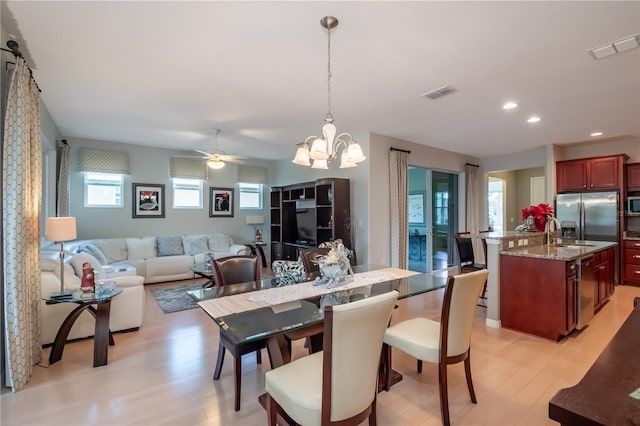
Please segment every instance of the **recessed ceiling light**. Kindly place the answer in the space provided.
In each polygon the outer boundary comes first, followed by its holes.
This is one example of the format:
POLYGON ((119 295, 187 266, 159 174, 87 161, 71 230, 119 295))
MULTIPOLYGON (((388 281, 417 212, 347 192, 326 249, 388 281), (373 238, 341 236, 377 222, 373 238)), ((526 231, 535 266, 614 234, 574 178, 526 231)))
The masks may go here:
POLYGON ((516 108, 518 106, 517 103, 513 102, 510 101, 510 102, 505 103, 502 108, 506 110, 508 110, 516 108))
POLYGON ((536 123, 542 120, 541 119, 541 118, 537 116, 532 116, 526 121, 529 123, 536 123))
POLYGON ((602 136, 603 134, 603 132, 594 132, 589 135, 593 137, 602 136))

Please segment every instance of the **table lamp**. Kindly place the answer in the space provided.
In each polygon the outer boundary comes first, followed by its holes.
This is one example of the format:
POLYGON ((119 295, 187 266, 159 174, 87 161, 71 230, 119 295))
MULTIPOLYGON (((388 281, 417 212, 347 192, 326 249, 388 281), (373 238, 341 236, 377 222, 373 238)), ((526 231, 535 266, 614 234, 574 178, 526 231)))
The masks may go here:
POLYGON ((72 294, 72 291, 65 291, 64 286, 64 257, 65 257, 63 245, 64 242, 73 240, 77 237, 76 228, 76 217, 53 217, 51 218, 47 218, 46 229, 46 239, 60 244, 60 251, 59 255, 60 261, 60 292, 54 292, 50 294, 50 297, 55 298, 67 297, 72 294))
MULTIPOLYGON (((263 224, 264 222, 264 216, 260 215, 249 215, 244 218, 246 219, 245 220, 246 224, 254 225, 263 224)), ((255 241, 257 242, 261 242, 262 240, 262 232, 260 227, 256 227, 255 230, 255 241)))

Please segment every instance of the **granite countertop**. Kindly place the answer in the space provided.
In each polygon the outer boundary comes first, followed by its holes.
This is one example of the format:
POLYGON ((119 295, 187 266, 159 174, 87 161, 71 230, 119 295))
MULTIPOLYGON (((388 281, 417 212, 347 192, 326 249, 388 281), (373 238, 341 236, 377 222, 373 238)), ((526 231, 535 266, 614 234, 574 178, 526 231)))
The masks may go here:
POLYGON ((545 232, 536 231, 528 232, 504 231, 502 232, 491 232, 478 234, 479 237, 487 239, 505 239, 517 237, 530 237, 540 235, 545 235, 545 232))
POLYGON ((499 252, 504 255, 539 258, 544 259, 569 261, 578 259, 586 255, 600 251, 618 245, 614 242, 608 242, 584 240, 570 243, 564 243, 549 245, 527 246, 523 246, 499 252))

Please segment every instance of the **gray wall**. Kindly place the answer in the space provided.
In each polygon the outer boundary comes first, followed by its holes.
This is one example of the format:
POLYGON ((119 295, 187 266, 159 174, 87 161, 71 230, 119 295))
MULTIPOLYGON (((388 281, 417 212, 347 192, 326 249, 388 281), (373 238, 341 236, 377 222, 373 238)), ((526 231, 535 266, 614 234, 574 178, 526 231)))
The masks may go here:
POLYGON ((626 154, 630 157, 628 163, 640 162, 640 138, 629 138, 621 138, 614 140, 606 140, 600 143, 593 143, 581 145, 570 146, 563 148, 563 158, 558 158, 558 160, 567 159, 574 159, 601 156, 620 154, 626 154))
MULTIPOLYGON (((510 231, 515 230, 515 227, 522 223, 521 216, 521 210, 530 205, 530 178, 537 176, 544 176, 544 167, 489 173, 488 176, 502 179, 505 181, 504 208, 504 222, 505 230, 510 231)), ((486 193, 483 197, 486 198, 486 193)))
MULTIPOLYGON (((77 217, 78 239, 110 237, 128 237, 206 233, 223 233, 231 235, 237 243, 253 242, 255 226, 245 224, 245 215, 265 215, 265 224, 262 229, 268 232, 268 185, 265 185, 263 210, 240 210, 238 207, 237 164, 227 163, 223 169, 216 171, 210 170, 208 180, 204 186, 203 209, 172 209, 172 182, 169 176, 169 158, 173 156, 186 155, 193 155, 193 152, 150 148, 146 147, 94 140, 67 138, 68 142, 71 147, 71 215, 77 217), (125 177, 124 190, 124 208, 84 208, 84 200, 83 173, 77 171, 77 154, 80 147, 129 152, 130 174, 125 177), (132 183, 165 184, 165 218, 132 218, 132 183), (210 218, 208 214, 209 202, 209 187, 233 188, 235 201, 234 206, 234 217, 210 218)), ((249 164, 267 167, 269 177, 273 174, 274 162, 253 160, 249 164)))
MULTIPOLYGON (((464 167, 466 162, 478 164, 478 158, 417 144, 412 142, 394 138, 379 134, 371 133, 370 138, 370 148, 368 165, 369 169, 369 196, 368 203, 370 223, 369 230, 369 238, 371 242, 369 250, 369 262, 389 266, 391 253, 390 227, 389 166, 389 148, 393 147, 411 151, 408 164, 440 171, 459 174, 459 199, 464 201, 464 167)), ((460 226, 464 227, 464 202, 460 202, 459 210, 460 226)), ((486 193, 480 183, 473 191, 482 191, 483 196, 486 200, 486 193)))
POLYGON ((369 263, 370 243, 370 213, 368 207, 368 201, 370 188, 368 179, 371 153, 369 137, 369 133, 352 133, 362 148, 367 160, 353 168, 339 169, 339 161, 329 166, 329 170, 319 170, 294 164, 290 161, 294 157, 296 145, 291 145, 289 158, 278 162, 274 170, 274 177, 270 182, 275 186, 281 186, 304 182, 313 181, 317 179, 333 177, 350 179, 351 212, 353 248, 356 252, 358 263, 369 263))

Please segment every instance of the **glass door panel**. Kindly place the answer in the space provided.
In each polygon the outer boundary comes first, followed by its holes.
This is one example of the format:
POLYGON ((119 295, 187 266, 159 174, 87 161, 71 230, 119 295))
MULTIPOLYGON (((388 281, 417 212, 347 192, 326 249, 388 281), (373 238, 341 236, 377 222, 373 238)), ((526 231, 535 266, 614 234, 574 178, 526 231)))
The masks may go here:
POLYGON ((408 174, 409 178, 409 218, 409 244, 408 249, 409 269, 420 272, 430 272, 447 268, 453 261, 453 245, 454 225, 457 221, 456 201, 457 197, 457 174, 433 171, 425 168, 409 166, 408 174))

